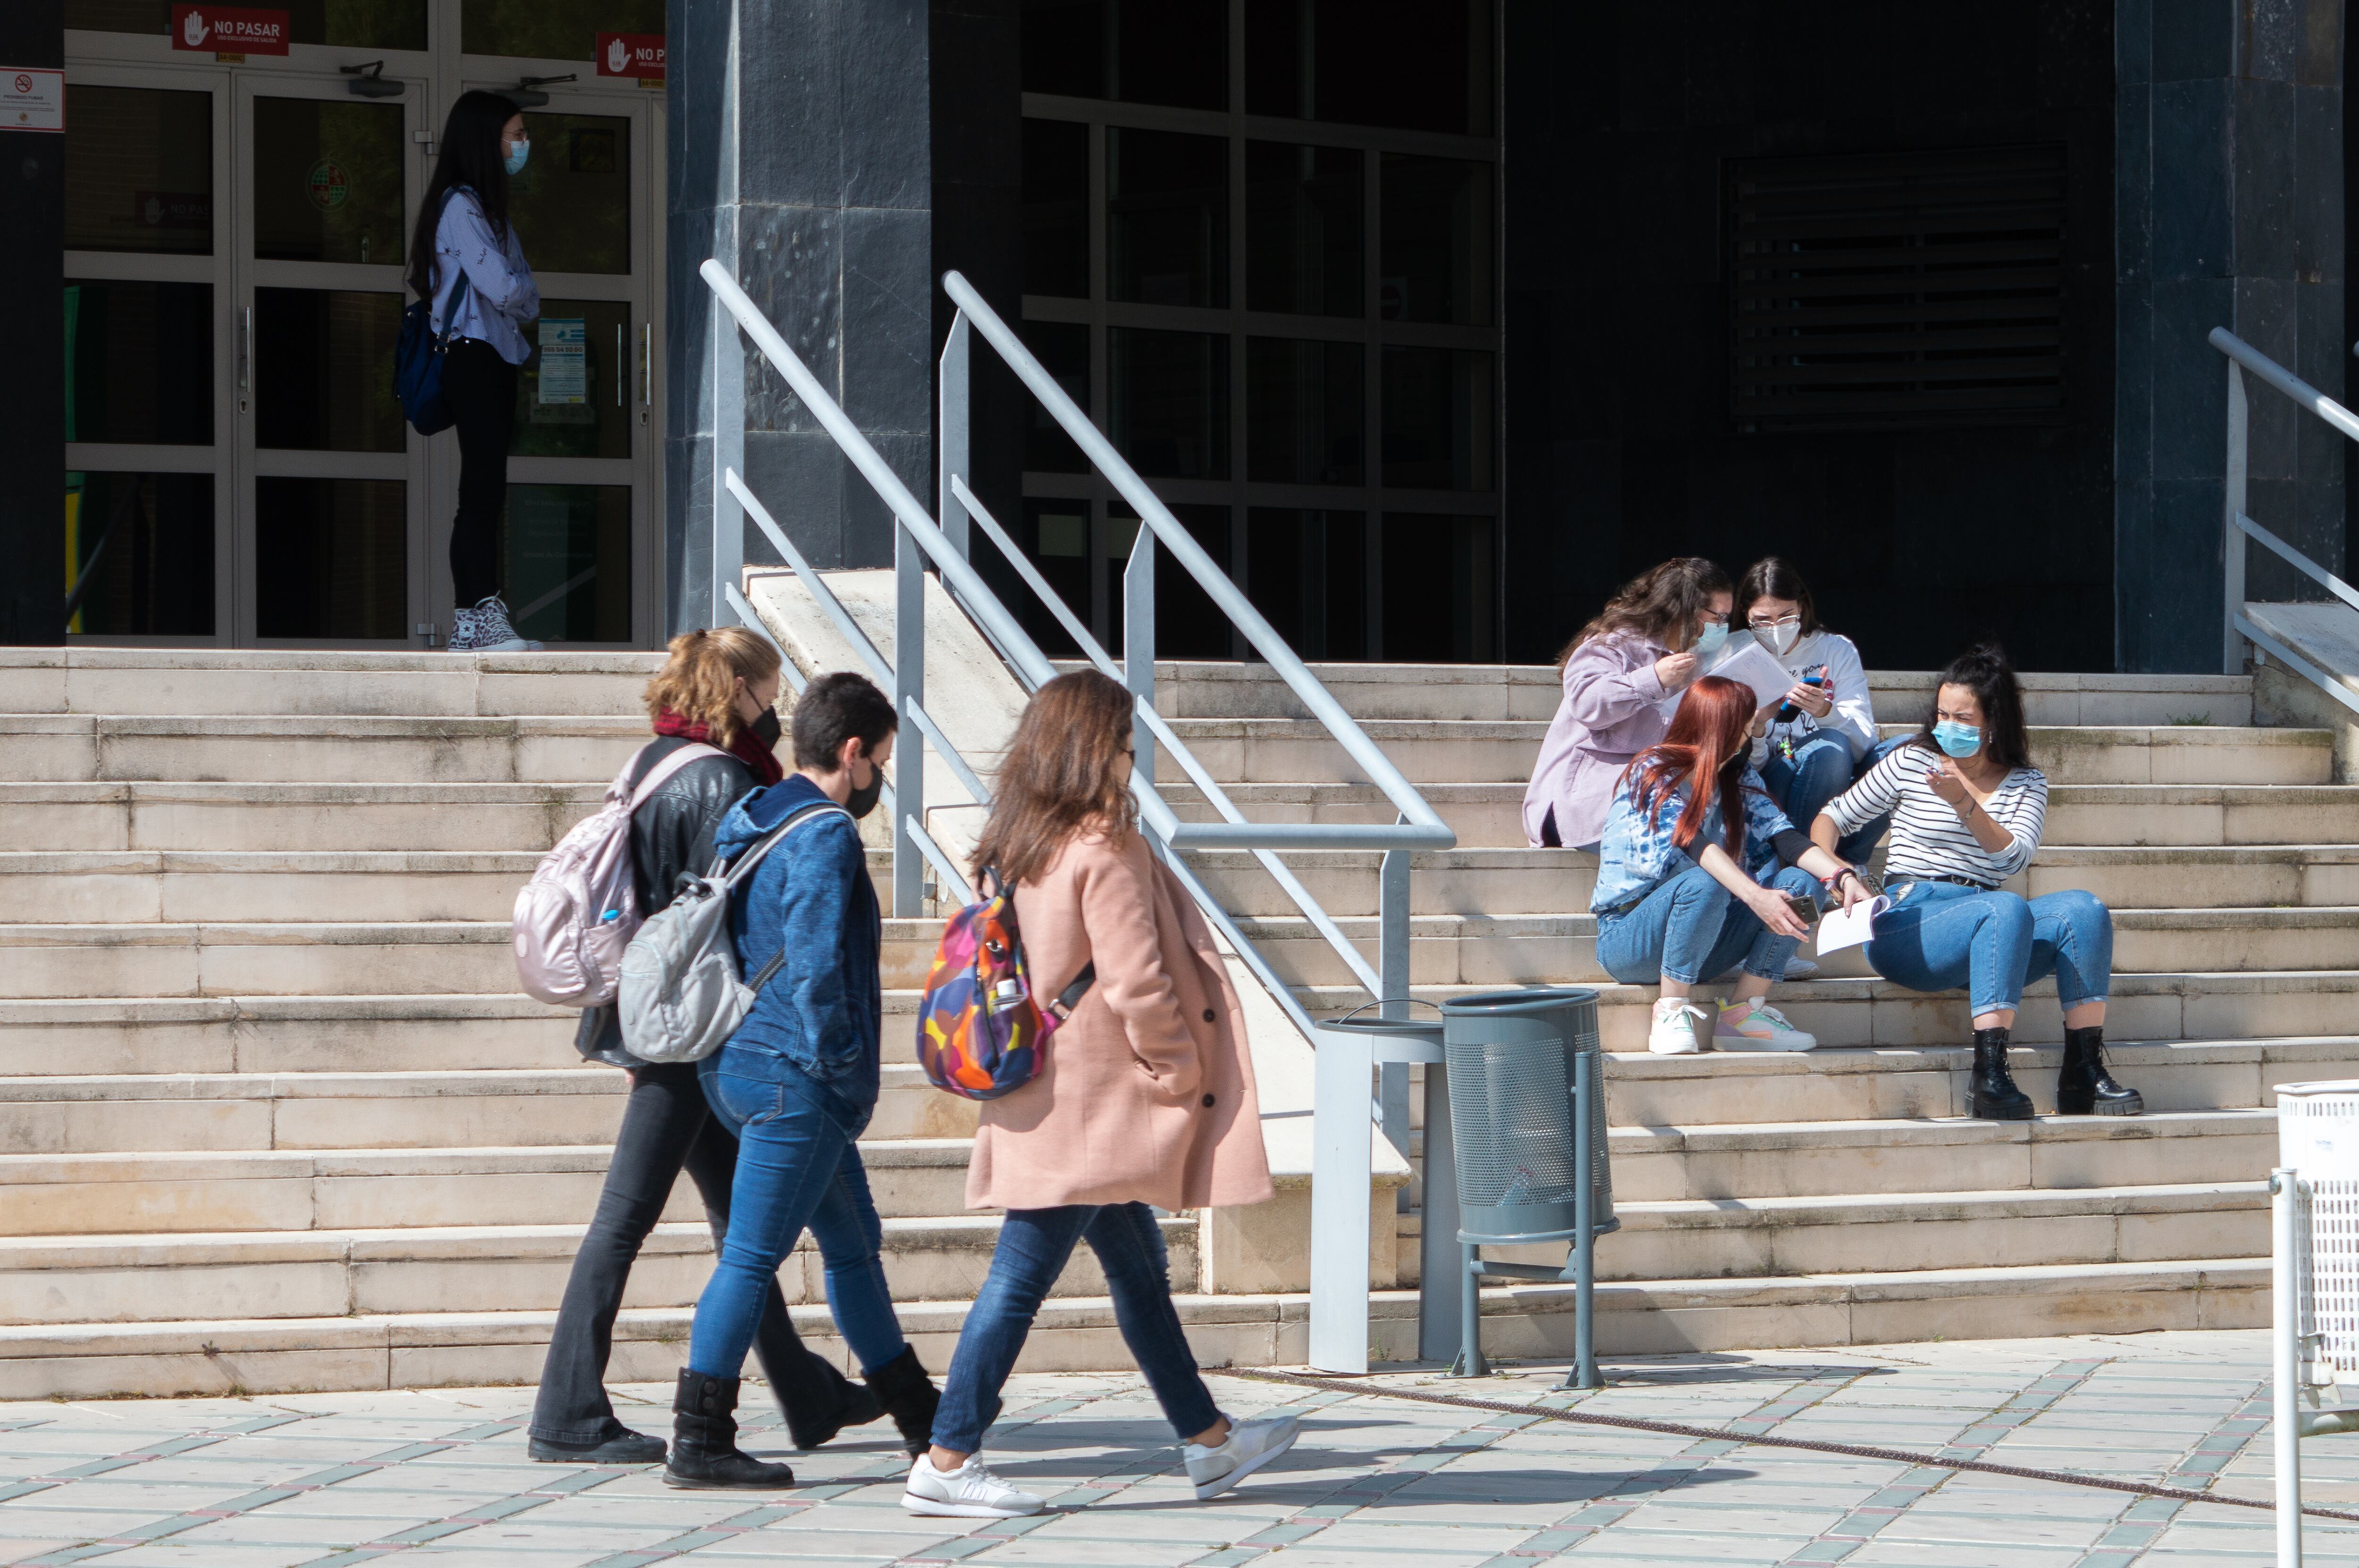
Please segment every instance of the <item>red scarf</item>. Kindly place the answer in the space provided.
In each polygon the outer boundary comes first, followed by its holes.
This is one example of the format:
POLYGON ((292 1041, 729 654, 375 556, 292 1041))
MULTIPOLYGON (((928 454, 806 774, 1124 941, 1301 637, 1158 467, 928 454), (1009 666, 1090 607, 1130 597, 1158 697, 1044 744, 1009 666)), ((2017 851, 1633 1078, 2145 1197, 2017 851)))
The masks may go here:
MULTIPOLYGON (((741 726, 726 750, 754 771, 759 784, 765 786, 779 783, 786 772, 776 755, 750 729, 741 726)), ((675 711, 667 708, 655 719, 652 729, 658 736, 675 737, 712 744, 710 728, 702 722, 691 722, 675 711)))

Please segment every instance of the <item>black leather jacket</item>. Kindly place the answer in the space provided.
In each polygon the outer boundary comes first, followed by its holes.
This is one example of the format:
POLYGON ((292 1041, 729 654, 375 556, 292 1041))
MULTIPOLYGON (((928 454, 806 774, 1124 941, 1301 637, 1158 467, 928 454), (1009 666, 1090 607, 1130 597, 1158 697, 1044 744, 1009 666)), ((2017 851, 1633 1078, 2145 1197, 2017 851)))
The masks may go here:
MULTIPOLYGON (((681 768, 637 808, 631 822, 635 888, 642 917, 653 914, 669 903, 680 874, 710 869, 715 829, 731 806, 756 786, 754 773, 734 756, 706 756, 681 768)), ((584 1010, 577 1031, 576 1048, 585 1058, 618 1066, 634 1067, 647 1065, 625 1048, 613 1004, 584 1010)), ((690 741, 661 736, 643 750, 631 777, 634 787, 664 757, 690 741)))

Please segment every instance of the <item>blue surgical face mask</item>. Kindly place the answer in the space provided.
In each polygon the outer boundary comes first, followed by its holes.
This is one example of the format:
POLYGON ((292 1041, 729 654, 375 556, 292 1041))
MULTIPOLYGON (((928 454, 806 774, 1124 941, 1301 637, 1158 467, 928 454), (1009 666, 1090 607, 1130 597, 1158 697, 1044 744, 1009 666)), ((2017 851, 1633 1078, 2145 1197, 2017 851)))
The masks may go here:
POLYGON ((1974 755, 1983 746, 1983 732, 1978 727, 1953 720, 1942 720, 1933 727, 1932 734, 1937 744, 1949 757, 1962 759, 1974 755))
POLYGON ((526 166, 530 151, 529 138, 517 140, 508 147, 504 161, 506 173, 512 177, 520 173, 526 166))
POLYGON ((1699 654, 1711 654, 1720 650, 1728 638, 1728 627, 1724 622, 1706 622, 1691 645, 1690 651, 1699 654))

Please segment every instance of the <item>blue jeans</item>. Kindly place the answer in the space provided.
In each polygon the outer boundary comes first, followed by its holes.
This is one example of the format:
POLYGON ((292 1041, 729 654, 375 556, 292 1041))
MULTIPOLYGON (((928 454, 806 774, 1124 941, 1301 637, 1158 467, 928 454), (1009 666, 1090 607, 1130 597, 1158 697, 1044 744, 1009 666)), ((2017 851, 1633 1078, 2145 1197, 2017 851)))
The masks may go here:
POLYGON ((723 1072, 704 1074, 701 1083, 715 1112, 738 1135, 739 1152, 731 1195, 731 1222, 716 1268, 696 1307, 688 1365, 699 1374, 727 1379, 738 1378, 759 1324, 766 1288, 807 1227, 813 1234, 824 1260, 827 1295, 836 1324, 864 1370, 873 1370, 895 1359, 906 1346, 881 1266, 881 1226, 854 1141, 863 1119, 842 1098, 792 1069, 777 1080, 745 1078, 723 1072))
MULTIPOLYGON (((1601 965, 1619 982, 1648 986, 1661 979, 1690 984, 1723 974, 1742 958, 1745 973, 1775 980, 1781 978, 1799 939, 1773 933, 1700 864, 1667 879, 1632 907, 1598 917, 1597 954, 1601 965)), ((1797 867, 1781 868, 1768 885, 1775 891, 1821 899, 1818 880, 1797 867)))
POLYGON ((2069 889, 2027 901, 2006 890, 1984 892, 1954 884, 1917 881, 1904 889, 1895 908, 1877 920, 1864 957, 1879 975, 1911 989, 1931 992, 1966 987, 1974 1015, 2017 1008, 2027 985, 2054 974, 2063 1010, 2108 999, 2114 935, 2109 911, 2088 892, 2069 889))
POLYGON ((1171 1298, 1165 1247, 1152 1210, 1143 1203, 1006 1211, 986 1281, 967 1315, 946 1379, 933 1431, 935 1444, 956 1453, 974 1453, 1001 1410, 1000 1393, 1026 1340, 1037 1312, 1079 1240, 1086 1239, 1102 1264, 1123 1338, 1177 1433, 1184 1440, 1212 1427, 1221 1415, 1199 1373, 1171 1298))
MULTIPOLYGON (((1797 748, 1790 762, 1774 748, 1759 771, 1769 794, 1793 825, 1806 835, 1825 806, 1886 755, 1907 742, 1907 736, 1882 741, 1854 766, 1848 740, 1839 735, 1821 731, 1797 748)), ((1888 829, 1891 817, 1886 813, 1840 841, 1836 852, 1846 863, 1865 864, 1888 829)))

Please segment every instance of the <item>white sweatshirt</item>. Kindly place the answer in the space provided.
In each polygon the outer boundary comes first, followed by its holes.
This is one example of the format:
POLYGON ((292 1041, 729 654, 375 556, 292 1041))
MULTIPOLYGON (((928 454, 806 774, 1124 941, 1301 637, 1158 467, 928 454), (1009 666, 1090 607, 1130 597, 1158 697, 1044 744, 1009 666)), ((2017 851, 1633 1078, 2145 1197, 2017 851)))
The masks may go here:
MULTIPOLYGON (((1762 645, 1798 682, 1811 666, 1823 665, 1832 685, 1834 708, 1823 721, 1802 710, 1789 722, 1773 723, 1767 734, 1753 743, 1753 759, 1756 767, 1767 759, 1773 744, 1782 739, 1799 747, 1807 738, 1821 730, 1841 735, 1849 744, 1854 764, 1876 743, 1877 734, 1867 680, 1860 654, 1850 639, 1822 628, 1799 639, 1788 653, 1777 656, 1765 642, 1762 645)), ((1758 641, 1749 629, 1731 635, 1732 650, 1739 638, 1758 641)))

